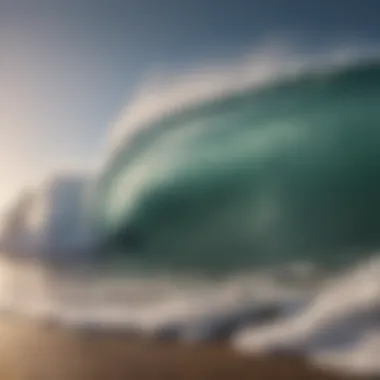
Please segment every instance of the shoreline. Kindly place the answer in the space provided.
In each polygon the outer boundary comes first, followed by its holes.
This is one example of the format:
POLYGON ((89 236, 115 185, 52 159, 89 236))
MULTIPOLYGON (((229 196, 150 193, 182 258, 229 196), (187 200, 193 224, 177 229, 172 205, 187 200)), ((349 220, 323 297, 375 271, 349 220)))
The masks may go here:
POLYGON ((98 329, 82 332, 76 329, 19 317, 3 315, 0 320, 0 380, 11 380, 124 380, 154 380, 158 379, 173 380, 233 379, 242 380, 248 379, 271 380, 283 379, 296 380, 308 379, 335 380, 372 380, 376 377, 351 376, 340 374, 314 367, 301 358, 283 356, 269 357, 255 357, 241 354, 233 350, 226 344, 189 344, 174 342, 161 342, 127 334, 102 331, 98 329))

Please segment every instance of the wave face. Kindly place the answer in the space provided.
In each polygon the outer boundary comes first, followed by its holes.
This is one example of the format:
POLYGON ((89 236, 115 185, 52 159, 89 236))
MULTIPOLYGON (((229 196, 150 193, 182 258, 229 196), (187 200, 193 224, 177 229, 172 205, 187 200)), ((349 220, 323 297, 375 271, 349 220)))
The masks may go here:
POLYGON ((330 70, 315 71, 270 82, 265 86, 227 94, 216 100, 203 102, 159 118, 129 136, 107 164, 99 185, 98 204, 99 226, 114 250, 143 262, 154 265, 228 269, 238 269, 251 265, 291 262, 298 259, 316 261, 328 264, 346 264, 376 249, 380 244, 380 170, 380 64, 373 61, 367 64, 348 65, 330 70))

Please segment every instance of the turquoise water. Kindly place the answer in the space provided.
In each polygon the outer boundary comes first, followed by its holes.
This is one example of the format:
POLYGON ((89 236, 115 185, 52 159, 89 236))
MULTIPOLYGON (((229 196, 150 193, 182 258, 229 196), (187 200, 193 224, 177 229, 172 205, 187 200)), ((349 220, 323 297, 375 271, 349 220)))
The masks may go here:
POLYGON ((262 264, 274 264, 302 260, 333 264, 348 264, 376 250, 380 243, 380 170, 380 64, 373 62, 329 71, 311 72, 272 83, 267 86, 225 96, 220 99, 179 110, 146 126, 131 136, 108 164, 99 184, 97 217, 99 230, 108 243, 107 249, 147 266, 156 266, 229 271, 262 264))

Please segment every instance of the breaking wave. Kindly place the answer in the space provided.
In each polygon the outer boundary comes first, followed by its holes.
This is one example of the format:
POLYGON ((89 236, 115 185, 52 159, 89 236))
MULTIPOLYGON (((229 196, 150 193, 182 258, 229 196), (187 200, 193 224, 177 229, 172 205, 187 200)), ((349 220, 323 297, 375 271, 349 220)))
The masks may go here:
POLYGON ((336 265, 349 264, 375 250, 380 244, 380 179, 378 172, 380 133, 380 68, 379 61, 373 57, 365 59, 321 59, 303 64, 286 59, 279 62, 273 54, 252 69, 239 67, 234 75, 208 75, 207 70, 195 76, 191 86, 182 92, 174 85, 173 97, 150 95, 152 101, 132 103, 118 124, 124 132, 118 138, 119 143, 110 156, 99 184, 98 209, 99 230, 107 237, 114 251, 137 258, 146 265, 169 266, 229 270, 262 264, 308 260, 336 265))
POLYGON ((203 70, 187 77, 188 86, 170 85, 168 97, 160 90, 145 90, 141 98, 130 104, 120 119, 98 188, 96 212, 99 232, 108 242, 106 254, 116 252, 107 268, 92 267, 76 273, 45 267, 41 264, 1 261, 0 266, 0 305, 3 309, 82 329, 128 330, 161 338, 172 338, 195 341, 227 336, 237 350, 259 353, 289 351, 304 354, 319 363, 358 372, 380 372, 376 355, 379 351, 380 269, 377 253, 380 243, 380 177, 378 167, 380 160, 380 63, 375 56, 347 52, 298 60, 290 55, 267 52, 231 70, 221 67, 203 70))

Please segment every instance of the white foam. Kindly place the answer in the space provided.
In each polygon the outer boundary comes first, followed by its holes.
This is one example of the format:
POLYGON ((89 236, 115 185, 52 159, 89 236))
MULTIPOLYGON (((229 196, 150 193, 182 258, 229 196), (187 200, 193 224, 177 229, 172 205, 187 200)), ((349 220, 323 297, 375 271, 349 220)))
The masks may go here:
POLYGON ((371 371, 377 368, 374 362, 375 353, 379 346, 380 326, 380 260, 377 259, 355 269, 325 284, 313 301, 302 311, 263 328, 244 328, 236 334, 233 340, 233 345, 239 350, 247 352, 264 353, 280 351, 295 351, 306 355, 318 362, 327 365, 331 364, 341 369, 371 371), (372 336, 371 341, 368 340, 368 336, 372 336), (355 361, 350 360, 354 355, 355 361))
MULTIPOLYGON (((282 309, 279 320, 256 326, 255 317, 251 326, 237 323, 239 329, 233 334, 232 343, 235 348, 243 352, 266 353, 281 350, 294 350, 307 356, 318 365, 359 373, 380 373, 377 357, 380 346, 380 259, 378 258, 334 278, 328 278, 316 283, 311 275, 311 282, 291 284, 284 282, 278 269, 262 272, 241 274, 220 281, 195 278, 184 278, 162 275, 142 277, 132 276, 99 275, 95 273, 78 273, 52 272, 37 265, 23 265, 0 262, 0 306, 5 309, 43 320, 80 328, 122 329, 160 337, 173 334, 179 339, 192 340, 210 339, 222 324, 228 325, 230 321, 239 321, 248 312, 264 310, 273 305, 282 309)), ((295 266, 295 273, 300 272, 302 278, 312 272, 308 266, 295 266)))
POLYGON ((134 279, 125 279, 121 281, 111 280, 102 284, 92 284, 88 283, 79 287, 71 282, 72 296, 68 296, 66 288, 67 308, 60 313, 60 319, 65 323, 81 325, 88 323, 94 324, 136 326, 150 334, 154 334, 160 330, 171 326, 201 324, 202 320, 209 319, 213 316, 227 315, 244 311, 247 306, 252 304, 263 305, 272 304, 292 297, 296 291, 281 289, 276 293, 274 284, 266 297, 262 294, 258 295, 258 289, 264 289, 264 283, 260 288, 256 286, 256 292, 252 291, 253 283, 237 286, 236 281, 227 281, 217 284, 209 283, 171 282, 165 278, 140 280, 134 279), (76 304, 75 300, 84 298, 87 302, 76 304))
POLYGON ((7 263, 2 261, 0 267, 4 273, 0 278, 4 283, 3 292, 0 296, 0 302, 3 308, 27 315, 44 319, 53 319, 72 326, 97 325, 101 326, 138 327, 148 333, 154 333, 171 325, 192 326, 203 325, 203 321, 208 321, 218 318, 222 315, 228 316, 241 313, 255 305, 259 308, 280 303, 287 303, 304 293, 278 284, 270 277, 258 275, 236 277, 220 281, 211 281, 196 279, 173 278, 172 276, 161 276, 141 278, 126 276, 118 278, 114 275, 106 276, 90 275, 83 273, 52 273, 48 270, 35 265, 26 265, 7 263))
POLYGON ((380 363, 379 359, 380 347, 380 332, 378 329, 370 332, 370 333, 363 335, 361 339, 350 347, 346 349, 339 351, 334 350, 330 351, 327 350, 323 352, 312 355, 312 361, 320 366, 325 367, 339 371, 343 369, 359 375, 362 374, 371 375, 380 373, 380 363))

